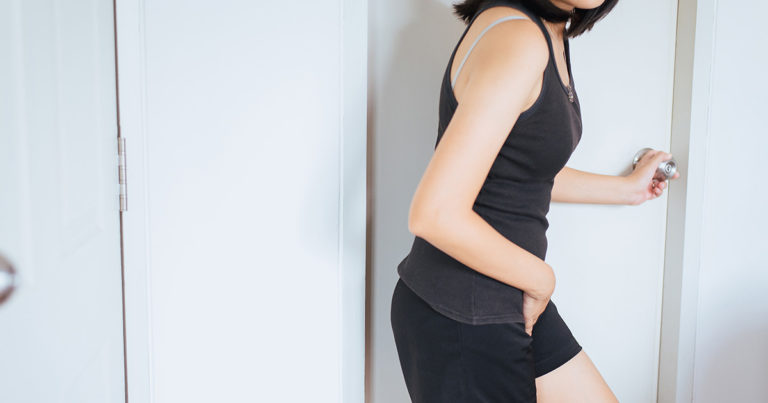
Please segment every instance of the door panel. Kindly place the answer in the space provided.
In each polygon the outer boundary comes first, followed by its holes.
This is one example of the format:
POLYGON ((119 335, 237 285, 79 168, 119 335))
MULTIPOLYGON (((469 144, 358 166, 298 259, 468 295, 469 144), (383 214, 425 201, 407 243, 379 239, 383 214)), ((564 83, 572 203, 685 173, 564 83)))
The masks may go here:
POLYGON ((304 0, 290 3, 229 0, 221 2, 181 1, 118 3, 118 20, 121 122, 128 149, 131 209, 125 220, 125 254, 130 394, 162 402, 255 402, 362 402, 363 377, 365 238, 365 41, 365 2, 354 0, 304 0), (135 332, 138 327, 147 326, 147 332, 135 332))
POLYGON ((1 400, 11 402, 121 402, 125 400, 123 358, 120 238, 116 167, 116 107, 112 2, 104 1, 61 2, 49 0, 3 2, 0 8, 0 49, 8 61, 0 66, 0 250, 18 270, 18 288, 0 308, 0 380, 1 400))
MULTIPOLYGON (((553 203, 550 211, 549 248, 547 259, 555 270, 558 281, 553 299, 576 337, 581 343, 621 402, 636 403, 652 402, 656 400, 668 191, 661 197, 638 206, 618 205, 585 205, 553 203)), ((619 2, 611 13, 584 36, 572 40, 571 52, 575 86, 581 100, 584 126, 582 141, 567 165, 574 168, 603 174, 622 175, 630 172, 633 155, 642 147, 670 150, 677 9, 677 2, 655 0, 648 2, 619 2)), ((670 188, 678 184, 670 181, 670 188)))

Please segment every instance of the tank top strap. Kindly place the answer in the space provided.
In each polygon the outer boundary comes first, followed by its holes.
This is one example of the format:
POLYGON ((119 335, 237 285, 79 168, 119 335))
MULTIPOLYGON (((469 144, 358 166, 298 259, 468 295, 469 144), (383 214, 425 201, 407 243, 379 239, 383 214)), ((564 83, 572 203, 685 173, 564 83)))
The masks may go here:
POLYGON ((467 60, 470 54, 479 41, 486 32, 496 25, 502 22, 510 20, 523 19, 527 18, 520 16, 506 16, 496 20, 483 29, 483 30, 477 37, 473 43, 467 51, 463 59, 457 68, 456 72, 451 82, 452 89, 458 76, 463 66, 467 60))
POLYGON ((534 12, 519 0, 485 0, 479 8, 473 18, 473 20, 483 11, 489 8, 497 6, 504 6, 516 9, 524 13, 532 20, 536 23, 546 36, 548 41, 551 39, 547 30, 543 23, 542 19, 534 12))

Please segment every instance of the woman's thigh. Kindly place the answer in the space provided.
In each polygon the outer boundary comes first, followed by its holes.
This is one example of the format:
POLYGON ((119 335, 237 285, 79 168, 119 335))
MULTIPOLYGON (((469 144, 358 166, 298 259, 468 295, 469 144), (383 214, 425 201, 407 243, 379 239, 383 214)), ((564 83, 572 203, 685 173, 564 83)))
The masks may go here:
POLYGON ((533 346, 536 365, 536 375, 537 401, 543 403, 556 403, 563 402, 574 403, 583 402, 598 403, 617 402, 615 397, 588 356, 583 350, 560 315, 555 304, 551 300, 546 309, 540 316, 533 328, 533 346))
POLYGON ((614 403, 618 401, 585 351, 582 350, 564 364, 542 376, 536 378, 537 402, 542 403, 614 403))
POLYGON ((536 373, 536 377, 540 377, 552 371, 566 363, 576 355, 582 348, 559 313, 554 302, 550 300, 546 308, 539 317, 533 328, 533 341, 532 345, 533 349, 536 373))

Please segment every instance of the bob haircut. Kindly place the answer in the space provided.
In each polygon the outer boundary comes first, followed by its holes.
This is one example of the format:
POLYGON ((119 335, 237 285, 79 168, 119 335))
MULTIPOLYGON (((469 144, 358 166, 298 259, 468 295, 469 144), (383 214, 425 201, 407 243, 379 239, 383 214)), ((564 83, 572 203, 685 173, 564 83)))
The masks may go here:
MULTIPOLYGON (((554 5, 548 0, 507 0, 508 3, 513 4, 518 3, 529 9, 534 13, 542 18, 552 22, 556 22, 571 21, 565 32, 565 37, 576 37, 591 29, 595 23, 601 19, 611 11, 619 0, 605 0, 603 4, 593 9, 583 9, 575 8, 573 13, 565 11, 554 5)), ((453 5, 454 13, 467 24, 486 0, 464 0, 453 5)))

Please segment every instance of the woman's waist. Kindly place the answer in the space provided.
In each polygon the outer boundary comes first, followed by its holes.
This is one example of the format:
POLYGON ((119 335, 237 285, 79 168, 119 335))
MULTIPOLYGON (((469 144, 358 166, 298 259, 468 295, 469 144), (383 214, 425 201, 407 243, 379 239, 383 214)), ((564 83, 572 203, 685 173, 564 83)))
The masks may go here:
POLYGON ((546 217, 550 207, 552 186, 551 182, 521 182, 493 177, 486 180, 474 202, 473 209, 485 218, 513 223, 524 223, 532 220, 542 224, 545 230, 549 226, 546 217))
MULTIPOLYGON (((491 220, 480 215, 487 222, 502 236, 519 247, 544 260, 546 256, 548 241, 546 235, 546 228, 540 221, 528 219, 506 220, 491 220)), ((423 238, 416 236, 413 241, 410 253, 413 262, 420 264, 435 264, 439 265, 466 266, 423 238)), ((493 249, 488 253, 494 253, 493 249)))
POLYGON ((528 239, 539 239, 546 238, 546 234, 549 224, 547 217, 547 209, 540 206, 531 206, 499 205, 476 202, 472 209, 482 218, 504 236, 514 242, 521 241, 528 239))

